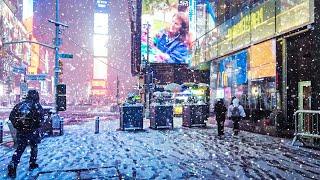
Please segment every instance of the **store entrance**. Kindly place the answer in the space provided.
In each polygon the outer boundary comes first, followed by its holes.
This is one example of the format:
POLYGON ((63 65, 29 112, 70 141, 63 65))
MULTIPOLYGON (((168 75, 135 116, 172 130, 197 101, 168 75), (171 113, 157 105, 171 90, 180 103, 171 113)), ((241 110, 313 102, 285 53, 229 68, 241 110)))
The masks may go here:
POLYGON ((301 110, 311 110, 311 81, 302 81, 298 83, 298 109, 301 110))

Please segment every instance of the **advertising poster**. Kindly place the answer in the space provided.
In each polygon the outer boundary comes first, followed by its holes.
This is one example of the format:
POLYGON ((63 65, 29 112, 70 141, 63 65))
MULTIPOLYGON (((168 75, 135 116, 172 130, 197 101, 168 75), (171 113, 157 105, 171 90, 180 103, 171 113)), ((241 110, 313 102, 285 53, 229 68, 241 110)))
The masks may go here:
POLYGON ((219 86, 222 87, 231 87, 234 85, 239 85, 243 84, 247 82, 247 60, 248 54, 246 50, 233 55, 228 57, 220 61, 219 70, 219 86))
POLYGON ((224 98, 229 99, 231 99, 232 94, 231 91, 231 87, 228 87, 224 88, 224 98))
POLYGON ((95 0, 95 13, 109 13, 109 10, 108 6, 109 0, 95 0))
POLYGON ((190 65, 191 61, 191 52, 192 36, 189 30, 189 9, 188 4, 184 0, 181 4, 176 0, 164 0, 159 2, 159 0, 150 0, 146 1, 143 1, 142 8, 141 48, 141 53, 142 65, 145 61, 149 61, 151 63, 163 63, 186 64, 190 65), (182 5, 185 8, 181 8, 182 5))

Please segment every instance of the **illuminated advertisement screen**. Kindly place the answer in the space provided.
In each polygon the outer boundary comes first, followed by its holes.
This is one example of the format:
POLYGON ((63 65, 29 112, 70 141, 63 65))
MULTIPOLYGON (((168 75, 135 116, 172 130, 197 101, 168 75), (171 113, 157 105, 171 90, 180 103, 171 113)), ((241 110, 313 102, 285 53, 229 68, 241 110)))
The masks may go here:
POLYGON ((217 89, 216 94, 216 99, 223 99, 225 95, 224 89, 217 89))
POLYGON ((107 76, 107 59, 103 58, 94 58, 94 68, 93 66, 94 70, 93 79, 105 79, 107 76))
POLYGON ((104 56, 104 57, 108 55, 108 51, 107 47, 108 37, 107 35, 102 35, 94 34, 94 56, 104 56))
POLYGON ((232 20, 229 20, 219 26, 218 27, 218 33, 219 35, 217 44, 218 48, 218 55, 222 55, 226 54, 231 51, 232 51, 232 31, 234 31, 230 28, 232 25, 232 20))
POLYGON ((101 34, 108 34, 108 14, 104 13, 95 13, 94 16, 94 33, 101 34))
POLYGON ((109 1, 110 0, 95 0, 95 12, 98 13, 108 13, 109 11, 108 5, 109 1))
POLYGON ((189 9, 188 4, 184 1, 180 1, 183 3, 177 4, 177 0, 164 0, 162 1, 143 1, 142 8, 142 16, 141 39, 141 53, 142 65, 145 61, 149 61, 151 63, 162 63, 185 64, 191 64, 191 52, 192 36, 189 30, 189 9), (186 6, 183 8, 178 8, 178 7, 186 6))
POLYGON ((219 87, 231 87, 234 85, 239 85, 243 84, 247 82, 247 62, 248 54, 247 50, 246 50, 233 55, 228 57, 220 61, 219 70, 219 87))
POLYGON ((273 39, 250 47, 249 50, 249 64, 250 68, 248 72, 249 78, 250 79, 257 79, 267 77, 275 77, 276 75, 276 43, 275 39, 273 39))
POLYGON ((314 21, 314 1, 312 0, 279 0, 277 9, 276 30, 279 33, 286 32, 295 28, 305 25, 314 21))

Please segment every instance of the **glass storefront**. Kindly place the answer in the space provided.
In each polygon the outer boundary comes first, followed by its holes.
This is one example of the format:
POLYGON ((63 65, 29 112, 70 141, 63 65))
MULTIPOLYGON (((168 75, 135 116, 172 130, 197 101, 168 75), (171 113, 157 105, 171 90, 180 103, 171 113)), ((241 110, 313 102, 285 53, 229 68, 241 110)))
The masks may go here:
POLYGON ((258 43, 285 33, 291 30, 310 24, 314 22, 314 0, 237 0, 229 1, 221 0, 203 4, 203 6, 197 5, 199 7, 207 6, 206 11, 198 8, 195 14, 201 18, 196 18, 197 21, 201 19, 201 23, 196 21, 196 27, 197 35, 194 48, 199 50, 192 52, 194 53, 192 66, 195 66, 204 61, 208 61, 214 59, 224 56, 230 53, 247 47, 253 44, 258 43), (206 17, 205 21, 202 17, 206 17), (210 11, 207 9, 213 9, 210 11), (204 34, 198 34, 202 32, 204 34))
POLYGON ((259 111, 263 111, 266 116, 274 109, 279 108, 279 93, 276 86, 276 43, 274 39, 252 46, 247 49, 218 60, 211 63, 210 86, 210 95, 211 107, 214 104, 216 99, 223 98, 227 104, 230 104, 233 96, 237 97, 248 112, 259 111))

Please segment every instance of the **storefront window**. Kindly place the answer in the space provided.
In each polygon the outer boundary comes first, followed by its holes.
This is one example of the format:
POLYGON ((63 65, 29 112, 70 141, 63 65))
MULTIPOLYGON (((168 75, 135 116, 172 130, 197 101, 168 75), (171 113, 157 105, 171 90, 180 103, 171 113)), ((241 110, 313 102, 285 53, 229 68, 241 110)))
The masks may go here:
POLYGON ((250 107, 254 109, 259 109, 270 110, 274 109, 277 105, 276 85, 275 81, 276 71, 276 55, 275 50, 276 52, 275 40, 271 40, 260 44, 250 47, 249 52, 249 58, 250 56, 249 65, 249 69, 248 73, 249 81, 249 89, 250 87, 249 95, 250 107))
POLYGON ((276 90, 275 81, 275 77, 266 77, 264 78, 251 80, 251 85, 250 87, 251 91, 250 102, 250 106, 252 109, 265 110, 270 110, 270 111, 275 108, 276 108, 277 104, 276 90))

